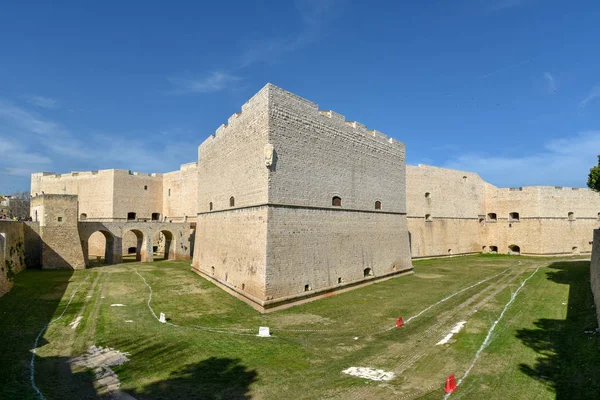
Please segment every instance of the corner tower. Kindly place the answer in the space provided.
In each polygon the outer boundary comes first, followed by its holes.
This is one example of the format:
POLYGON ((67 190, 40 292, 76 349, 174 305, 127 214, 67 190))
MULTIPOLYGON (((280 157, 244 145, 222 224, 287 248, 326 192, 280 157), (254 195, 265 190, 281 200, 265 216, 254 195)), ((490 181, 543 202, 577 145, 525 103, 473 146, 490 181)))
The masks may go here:
POLYGON ((237 294, 256 308, 263 310, 411 270, 406 213, 405 172, 405 145, 357 122, 349 122, 341 115, 331 111, 320 111, 317 105, 269 83, 242 107, 242 112, 233 116, 199 147, 199 208, 193 269, 237 294))

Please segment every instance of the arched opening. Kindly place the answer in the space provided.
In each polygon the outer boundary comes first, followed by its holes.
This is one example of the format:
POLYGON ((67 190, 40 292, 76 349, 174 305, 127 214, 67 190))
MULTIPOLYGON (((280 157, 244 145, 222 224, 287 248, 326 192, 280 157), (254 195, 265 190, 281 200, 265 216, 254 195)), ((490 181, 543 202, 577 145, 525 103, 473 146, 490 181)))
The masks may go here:
POLYGON ((577 246, 573 246, 575 247, 572 247, 572 253, 574 254, 578 254, 579 252, 579 250, 577 246))
POLYGON ((447 253, 450 254, 452 254, 452 249, 448 249, 447 253))
POLYGON ((136 218, 136 213, 134 212, 128 212, 127 215, 127 221, 134 221, 136 218))
POLYGON ((334 196, 332 199, 332 206, 339 207, 341 207, 342 203, 342 201, 341 197, 337 196, 334 196))
POLYGON ((229 200, 230 207, 234 207, 235 205, 235 199, 232 195, 229 200))
POLYGON ((462 178, 464 183, 465 182, 467 181, 467 176, 463 176, 462 178))
POLYGON ((519 246, 517 245, 510 245, 508 248, 508 254, 515 255, 520 255, 520 251, 521 251, 519 246))
POLYGON ((509 220, 515 222, 513 221, 518 221, 520 220, 520 216, 518 212, 512 212, 510 213, 509 214, 509 220))
POLYGON ((381 210, 381 201, 376 201, 375 204, 375 209, 377 210, 381 210))
POLYGON ((159 221, 160 219, 160 213, 152 213, 151 216, 151 220, 154 221, 159 221))
POLYGON ((497 214, 495 213, 488 213, 487 216, 487 220, 491 222, 496 222, 497 220, 497 214))
POLYGON ((308 284, 306 284, 304 288, 305 293, 306 292, 311 290, 311 286, 308 284))
POLYGON ((431 197, 431 193, 430 192, 426 192, 425 194, 425 198, 428 199, 431 197))
POLYGON ((425 217, 425 221, 427 222, 431 222, 432 220, 431 214, 426 214, 425 217))
POLYGON ((175 259, 175 241, 174 236, 171 231, 166 230, 162 230, 153 234, 152 240, 152 244, 154 255, 154 261, 169 260, 175 259))
POLYGON ((373 276, 373 272, 371 268, 365 268, 363 271, 363 276, 366 277, 373 276))
POLYGON ((80 221, 83 221, 87 219, 87 214, 85 213, 81 213, 80 216, 80 221))
POLYGON ((146 250, 144 247, 144 234, 139 230, 133 229, 123 233, 122 239, 123 255, 123 262, 145 261, 146 257, 146 250))
POLYGON ((85 264, 89 267, 97 267, 106 264, 115 264, 114 249, 115 238, 113 234, 107 231, 100 230, 94 232, 88 237, 87 241, 82 241, 85 264))
POLYGON ((338 284, 344 283, 343 282, 343 281, 341 277, 338 277, 338 284))
POLYGON ((570 221, 574 221, 575 220, 575 216, 574 212, 569 212, 568 214, 568 218, 570 221))
POLYGON ((210 202, 209 205, 209 211, 212 211, 213 209, 213 202, 210 202))
POLYGON ((498 252, 498 247, 496 246, 489 246, 489 253, 493 254, 497 254, 498 252))
POLYGON ((478 219, 479 224, 483 225, 485 221, 485 217, 481 216, 479 216, 478 219))
POLYGON ((488 251, 488 250, 487 246, 482 246, 482 253, 487 253, 488 251))

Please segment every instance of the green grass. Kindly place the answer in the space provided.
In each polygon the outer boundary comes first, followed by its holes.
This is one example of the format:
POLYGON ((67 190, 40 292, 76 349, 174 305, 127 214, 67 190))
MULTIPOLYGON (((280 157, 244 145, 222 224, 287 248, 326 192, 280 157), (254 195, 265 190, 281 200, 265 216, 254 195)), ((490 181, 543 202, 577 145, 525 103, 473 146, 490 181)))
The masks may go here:
POLYGON ((451 373, 461 378, 493 323, 517 286, 539 266, 539 271, 526 285, 495 330, 491 343, 452 398, 477 399, 590 399, 600 393, 600 347, 597 334, 584 333, 597 327, 589 286, 589 262, 575 259, 554 259, 488 255, 415 261, 415 273, 270 314, 261 314, 190 271, 189 262, 128 263, 79 271, 24 271, 15 277, 15 288, 0 300, 0 399, 38 399, 30 383, 31 350, 37 334, 48 322, 64 313, 40 338, 35 365, 35 382, 47 399, 99 398, 92 372, 69 365, 68 358, 82 354, 91 345, 107 346, 130 353, 130 361, 114 369, 122 383, 121 389, 139 399, 243 399, 400 398, 442 399, 444 378, 451 373), (384 385, 340 373, 350 366, 364 366, 397 372, 398 376, 384 385), (468 290, 427 311, 401 329, 390 329, 399 315, 406 320, 449 295, 504 270, 498 277, 468 290), (149 291, 136 269, 153 288, 152 307, 157 314, 162 312, 178 327, 158 323, 147 307, 149 291), (460 320, 468 323, 449 345, 434 346, 460 320), (274 337, 268 339, 255 337, 259 326, 269 326, 274 337), (69 325, 78 315, 83 317, 81 325, 74 331, 69 325), (79 288, 68 308, 64 310, 75 289, 79 288), (117 302, 126 307, 110 307, 117 302))

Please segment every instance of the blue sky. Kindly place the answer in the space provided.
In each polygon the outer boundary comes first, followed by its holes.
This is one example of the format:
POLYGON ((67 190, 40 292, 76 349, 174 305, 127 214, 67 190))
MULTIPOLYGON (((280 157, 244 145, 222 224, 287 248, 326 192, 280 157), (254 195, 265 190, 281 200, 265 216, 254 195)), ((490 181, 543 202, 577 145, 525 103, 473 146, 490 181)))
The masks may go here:
POLYGON ((513 0, 389 1, 300 0, 296 1, 185 2, 61 2, 60 6, 26 1, 5 3, 0 12, 0 193, 28 189, 30 172, 118 168, 146 172, 167 172, 196 159, 197 146, 268 81, 308 99, 406 143, 408 164, 422 163, 474 171, 497 186, 552 185, 585 187, 587 173, 600 151, 600 2, 594 1, 513 0))

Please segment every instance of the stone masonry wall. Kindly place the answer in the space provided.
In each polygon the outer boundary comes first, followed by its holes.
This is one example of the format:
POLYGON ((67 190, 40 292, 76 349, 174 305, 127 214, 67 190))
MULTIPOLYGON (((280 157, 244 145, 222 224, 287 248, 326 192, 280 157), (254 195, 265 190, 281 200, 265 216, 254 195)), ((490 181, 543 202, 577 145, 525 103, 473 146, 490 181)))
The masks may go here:
POLYGON ((4 220, 0 222, 0 296, 4 295, 12 288, 14 275, 25 269, 26 264, 26 256, 24 234, 24 223, 4 220))
POLYGON ((40 216, 39 233, 41 240, 41 260, 42 268, 49 269, 73 269, 86 268, 78 229, 78 218, 77 195, 59 195, 45 194, 32 197, 31 209, 37 209, 40 216))
POLYGON ((596 311, 599 325, 600 325, 600 229, 595 229, 593 235, 593 248, 591 257, 590 270, 591 286, 594 298, 596 311))
POLYGON ((178 221, 183 219, 187 216, 189 221, 195 219, 197 213, 198 189, 198 185, 199 173, 197 163, 185 164, 181 166, 180 170, 163 174, 163 215, 169 220, 173 219, 178 221))

